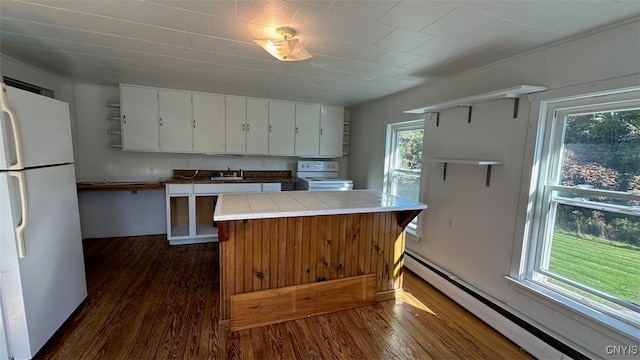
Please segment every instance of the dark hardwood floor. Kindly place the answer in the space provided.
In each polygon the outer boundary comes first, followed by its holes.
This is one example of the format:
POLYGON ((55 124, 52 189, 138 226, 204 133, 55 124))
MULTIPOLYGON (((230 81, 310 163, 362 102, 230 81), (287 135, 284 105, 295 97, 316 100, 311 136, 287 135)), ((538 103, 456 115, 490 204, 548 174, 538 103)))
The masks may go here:
POLYGON ((218 243, 169 247, 165 235, 122 238, 91 239, 84 242, 89 297, 39 353, 37 359, 217 359, 221 358, 248 359, 532 359, 515 345, 410 272, 405 272, 405 292, 403 301, 387 301, 360 308, 232 333, 218 326, 219 301, 218 296, 218 243))

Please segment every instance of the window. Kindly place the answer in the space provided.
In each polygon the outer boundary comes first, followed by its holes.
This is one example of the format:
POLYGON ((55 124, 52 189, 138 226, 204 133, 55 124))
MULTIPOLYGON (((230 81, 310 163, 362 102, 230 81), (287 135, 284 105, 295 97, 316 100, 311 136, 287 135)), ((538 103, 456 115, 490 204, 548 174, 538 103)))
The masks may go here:
POLYGON ((545 102, 541 104, 543 120, 538 152, 539 164, 538 182, 535 187, 536 207, 531 229, 526 275, 527 279, 555 293, 595 310, 636 326, 640 325, 640 90, 634 89, 609 94, 545 102))
MULTIPOLYGON (((424 120, 417 120, 408 122, 398 123, 388 125, 387 130, 387 142, 386 163, 385 192, 404 198, 419 202, 420 177, 422 158, 424 131, 424 120)), ((417 219, 416 217, 408 227, 410 232, 415 234, 417 226, 417 219)))

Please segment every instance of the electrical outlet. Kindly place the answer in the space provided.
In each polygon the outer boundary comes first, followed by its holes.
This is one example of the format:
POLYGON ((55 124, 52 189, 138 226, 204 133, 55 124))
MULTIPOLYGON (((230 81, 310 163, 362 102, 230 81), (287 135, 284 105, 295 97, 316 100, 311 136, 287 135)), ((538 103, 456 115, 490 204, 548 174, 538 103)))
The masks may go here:
POLYGON ((455 228, 455 218, 450 218, 448 222, 448 227, 450 230, 454 230, 455 228))
POLYGON ((192 165, 191 160, 190 158, 185 158, 185 166, 190 167, 192 165))

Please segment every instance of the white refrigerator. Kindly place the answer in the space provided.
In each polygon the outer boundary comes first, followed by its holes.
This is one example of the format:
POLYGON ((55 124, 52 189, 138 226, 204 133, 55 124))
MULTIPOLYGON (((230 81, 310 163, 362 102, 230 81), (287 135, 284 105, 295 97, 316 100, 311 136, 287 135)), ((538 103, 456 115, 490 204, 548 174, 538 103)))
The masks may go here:
POLYGON ((0 131, 0 311, 0 359, 31 359, 87 296, 87 291, 73 159, 72 143, 68 104, 63 102, 14 88, 2 84, 0 131))

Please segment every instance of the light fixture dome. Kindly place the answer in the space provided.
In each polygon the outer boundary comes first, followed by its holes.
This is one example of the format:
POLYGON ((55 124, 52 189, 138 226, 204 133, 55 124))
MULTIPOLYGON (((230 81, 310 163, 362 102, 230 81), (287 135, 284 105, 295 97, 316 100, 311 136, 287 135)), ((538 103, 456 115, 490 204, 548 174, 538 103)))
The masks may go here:
POLYGON ((312 56, 307 50, 303 48, 298 39, 292 39, 294 38, 296 31, 288 27, 280 27, 275 30, 282 36, 282 40, 260 39, 253 40, 255 42, 280 61, 299 61, 311 58, 312 56))

